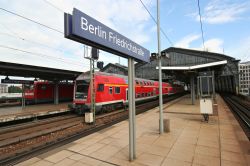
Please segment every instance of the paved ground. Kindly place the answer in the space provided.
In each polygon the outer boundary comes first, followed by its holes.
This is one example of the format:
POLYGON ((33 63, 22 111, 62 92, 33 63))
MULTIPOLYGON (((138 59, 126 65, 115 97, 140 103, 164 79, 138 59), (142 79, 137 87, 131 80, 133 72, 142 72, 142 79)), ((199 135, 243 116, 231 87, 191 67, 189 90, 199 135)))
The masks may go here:
POLYGON ((68 165, 72 166, 91 165, 144 165, 155 166, 160 165, 179 166, 202 165, 217 166, 221 165, 225 166, 232 165, 246 165, 250 163, 249 146, 249 142, 237 122, 227 108, 221 98, 217 95, 218 107, 218 116, 211 116, 209 123, 203 122, 201 115, 197 114, 198 106, 190 106, 188 103, 189 99, 185 97, 177 103, 165 108, 169 113, 164 113, 165 118, 169 118, 171 122, 171 131, 162 135, 158 135, 158 109, 154 109, 136 117, 137 131, 137 159, 132 162, 128 162, 128 121, 124 121, 109 128, 80 139, 74 142, 44 154, 33 158, 17 165, 21 166, 26 165, 42 166, 53 165, 64 166, 68 165), (177 113, 171 113, 174 109, 177 113), (193 113, 193 107, 195 108, 193 113), (182 106, 186 104, 187 106, 182 106))
POLYGON ((63 112, 68 111, 67 108, 69 103, 61 103, 57 105, 51 104, 46 104, 30 105, 26 106, 23 110, 21 106, 6 107, 0 108, 0 122, 3 122, 18 119, 22 119, 30 117, 42 115, 47 114, 52 114, 58 112, 63 112))

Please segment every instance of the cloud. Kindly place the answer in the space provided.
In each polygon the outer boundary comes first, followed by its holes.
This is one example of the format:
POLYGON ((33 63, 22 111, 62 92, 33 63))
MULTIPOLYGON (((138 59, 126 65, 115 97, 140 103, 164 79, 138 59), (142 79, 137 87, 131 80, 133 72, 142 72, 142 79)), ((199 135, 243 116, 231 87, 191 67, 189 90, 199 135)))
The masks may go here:
POLYGON ((183 38, 180 40, 176 42, 175 47, 189 48, 191 43, 196 40, 200 38, 201 36, 202 35, 194 34, 192 35, 188 35, 183 38))
MULTIPOLYGON (((250 4, 249 2, 239 3, 232 3, 230 0, 230 2, 227 0, 211 0, 207 5, 204 10, 204 12, 202 15, 202 19, 205 23, 214 24, 221 24, 226 23, 233 22, 237 20, 242 19, 242 14, 248 10, 250 9, 250 4)), ((190 16, 195 16, 196 20, 199 21, 199 18, 198 13, 192 13, 194 14, 190 14, 190 16)))
POLYGON ((241 60, 241 62, 248 61, 250 61, 250 36, 246 36, 246 37, 237 42, 235 42, 233 46, 226 49, 224 50, 228 53, 229 53, 237 59, 241 60))
MULTIPOLYGON (((180 40, 176 42, 175 47, 178 47, 191 49, 200 50, 204 50, 203 44, 202 44, 198 47, 192 47, 191 44, 195 41, 201 38, 201 35, 196 34, 192 34, 184 37, 180 40)), ((218 38, 214 38, 207 40, 204 42, 205 48, 206 51, 213 52, 222 53, 223 51, 223 40, 218 38)))
MULTIPOLYGON (((212 52, 223 53, 223 41, 222 39, 214 38, 212 39, 210 39, 204 42, 206 52, 207 51, 212 52)), ((201 47, 202 49, 202 46, 201 47)))

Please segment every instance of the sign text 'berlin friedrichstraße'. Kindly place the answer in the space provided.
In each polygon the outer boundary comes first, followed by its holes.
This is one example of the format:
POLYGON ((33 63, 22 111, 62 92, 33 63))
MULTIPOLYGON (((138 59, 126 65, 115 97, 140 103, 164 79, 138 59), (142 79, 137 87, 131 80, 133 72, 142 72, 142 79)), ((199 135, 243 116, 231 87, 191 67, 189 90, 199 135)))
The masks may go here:
POLYGON ((122 35, 103 24, 84 13, 74 8, 73 15, 65 14, 65 37, 88 45, 93 46, 98 48, 127 58, 131 57, 135 59, 135 60, 149 62, 150 54, 148 50, 134 42, 122 35))

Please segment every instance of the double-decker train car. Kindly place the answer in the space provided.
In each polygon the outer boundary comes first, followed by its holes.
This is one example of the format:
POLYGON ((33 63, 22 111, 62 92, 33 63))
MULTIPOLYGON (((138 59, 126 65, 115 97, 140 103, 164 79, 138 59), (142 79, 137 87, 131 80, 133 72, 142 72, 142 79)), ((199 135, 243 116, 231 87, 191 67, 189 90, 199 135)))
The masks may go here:
MULTIPOLYGON (((94 83, 95 95, 95 99, 96 113, 105 111, 112 110, 128 105, 128 77, 121 75, 97 72, 95 74, 94 83)), ((75 111, 80 114, 90 110, 91 103, 90 78, 90 74, 83 73, 76 79, 74 89, 74 97, 73 104, 71 109, 75 111)), ((148 80, 139 78, 135 78, 135 98, 136 102, 141 102, 149 100, 157 99, 159 93, 158 82, 156 81, 148 80)), ((179 87, 177 88, 173 87, 168 83, 162 83, 162 89, 163 95, 167 95, 182 92, 183 88, 179 87)))
MULTIPOLYGON (((46 103, 53 102, 54 100, 55 84, 51 82, 37 81, 32 85, 26 86, 24 95, 26 103, 29 104, 46 103)), ((59 101, 71 101, 73 100, 74 84, 70 83, 59 83, 58 86, 58 91, 59 101)))

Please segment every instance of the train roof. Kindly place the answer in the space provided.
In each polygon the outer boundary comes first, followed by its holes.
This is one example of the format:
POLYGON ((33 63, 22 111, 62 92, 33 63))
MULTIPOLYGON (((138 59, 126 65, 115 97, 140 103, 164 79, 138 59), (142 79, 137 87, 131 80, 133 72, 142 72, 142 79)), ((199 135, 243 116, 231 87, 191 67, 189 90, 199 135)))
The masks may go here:
MULTIPOLYGON (((98 76, 112 76, 121 78, 128 79, 128 76, 121 75, 117 74, 110 73, 100 72, 95 72, 95 75, 98 76)), ((76 80, 90 80, 90 74, 89 72, 85 72, 78 76, 76 80)), ((135 78, 135 80, 144 81, 148 81, 155 82, 154 80, 150 80, 141 78, 135 78)))

